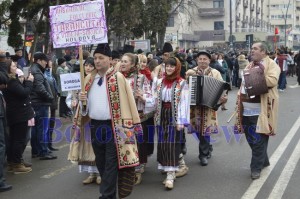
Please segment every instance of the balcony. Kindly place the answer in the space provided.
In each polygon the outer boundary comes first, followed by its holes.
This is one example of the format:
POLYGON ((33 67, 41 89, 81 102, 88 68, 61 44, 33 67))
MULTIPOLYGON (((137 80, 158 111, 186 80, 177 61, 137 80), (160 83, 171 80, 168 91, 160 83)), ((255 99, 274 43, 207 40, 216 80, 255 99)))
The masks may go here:
POLYGON ((225 39, 225 30, 212 30, 210 31, 196 31, 193 33, 200 36, 200 41, 224 41, 225 39))
POLYGON ((248 0, 244 0, 243 3, 244 8, 248 8, 248 0))
POLYGON ((214 17, 225 16, 225 12, 224 8, 201 8, 197 11, 199 12, 199 16, 202 17, 214 17))
POLYGON ((182 34, 182 38, 178 40, 183 41, 189 41, 196 42, 200 41, 200 35, 188 34, 182 34))

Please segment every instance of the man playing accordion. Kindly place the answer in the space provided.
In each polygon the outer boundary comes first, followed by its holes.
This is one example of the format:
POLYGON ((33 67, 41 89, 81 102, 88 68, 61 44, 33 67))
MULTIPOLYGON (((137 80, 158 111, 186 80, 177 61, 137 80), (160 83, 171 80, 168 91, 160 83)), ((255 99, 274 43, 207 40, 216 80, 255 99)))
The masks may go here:
MULTIPOLYGON (((213 149, 210 143, 210 133, 217 133, 217 112, 214 110, 205 106, 199 105, 201 106, 191 106, 190 121, 191 125, 189 129, 190 133, 196 133, 199 139, 199 156, 200 162, 202 166, 206 166, 208 164, 208 160, 211 156, 211 153, 213 149)), ((200 51, 197 55, 197 62, 198 66, 194 68, 187 71, 186 74, 186 78, 189 78, 189 76, 204 75, 210 76, 219 80, 223 81, 222 77, 219 71, 210 67, 209 67, 211 56, 208 52, 204 51, 200 51)), ((220 97, 219 103, 226 103, 227 99, 227 95, 220 97)))

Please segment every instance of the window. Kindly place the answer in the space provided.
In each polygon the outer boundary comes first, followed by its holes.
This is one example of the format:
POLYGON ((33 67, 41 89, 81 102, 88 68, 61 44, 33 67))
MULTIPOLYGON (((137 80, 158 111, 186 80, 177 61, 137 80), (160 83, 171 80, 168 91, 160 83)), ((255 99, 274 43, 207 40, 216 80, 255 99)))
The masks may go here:
POLYGON ((174 17, 171 16, 168 20, 167 25, 167 27, 174 27, 174 17))
POLYGON ((224 30, 224 21, 215 21, 214 24, 214 30, 224 30))
POLYGON ((213 3, 213 8, 224 8, 224 0, 214 0, 213 3))

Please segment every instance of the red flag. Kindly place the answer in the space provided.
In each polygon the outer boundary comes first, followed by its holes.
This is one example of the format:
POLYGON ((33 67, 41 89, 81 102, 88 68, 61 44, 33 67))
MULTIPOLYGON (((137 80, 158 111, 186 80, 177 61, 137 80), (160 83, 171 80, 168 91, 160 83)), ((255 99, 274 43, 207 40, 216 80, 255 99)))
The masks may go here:
POLYGON ((279 34, 279 31, 278 27, 275 27, 275 35, 279 34))

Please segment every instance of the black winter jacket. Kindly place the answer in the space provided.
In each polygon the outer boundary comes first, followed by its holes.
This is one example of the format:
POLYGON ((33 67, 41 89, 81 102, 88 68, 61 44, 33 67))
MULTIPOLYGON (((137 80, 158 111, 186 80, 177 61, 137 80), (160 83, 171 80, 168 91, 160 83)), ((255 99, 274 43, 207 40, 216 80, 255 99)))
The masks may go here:
POLYGON ((8 125, 12 125, 18 123, 27 121, 32 118, 34 117, 34 112, 31 105, 30 98, 30 94, 32 90, 33 86, 33 82, 25 80, 23 84, 16 78, 10 78, 8 82, 6 92, 5 90, 4 95, 6 102, 6 113, 8 125))
POLYGON ((47 80, 44 76, 44 70, 39 64, 35 63, 30 68, 31 73, 34 77, 33 88, 33 90, 30 95, 31 99, 33 105, 45 105, 50 106, 54 98, 47 80))
POLYGON ((209 65, 210 67, 215 69, 219 71, 221 74, 225 74, 226 71, 225 70, 219 63, 218 61, 213 61, 215 62, 211 62, 209 65))

